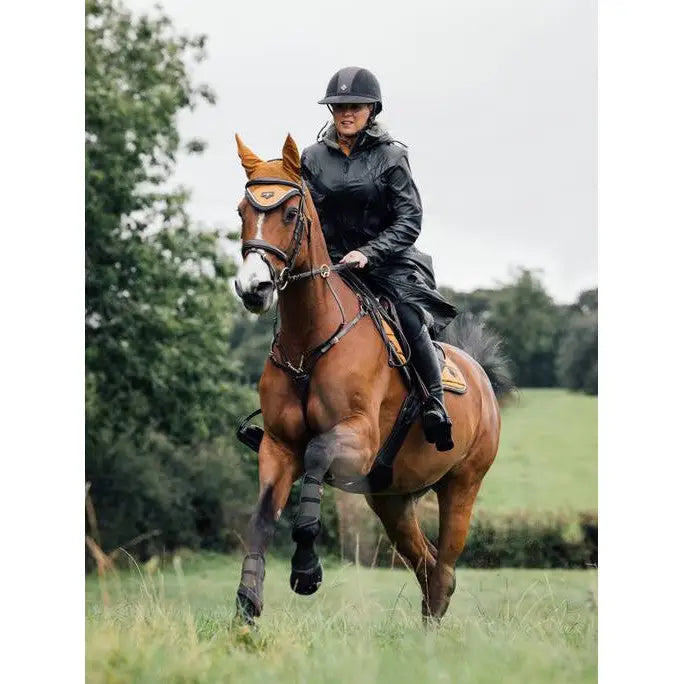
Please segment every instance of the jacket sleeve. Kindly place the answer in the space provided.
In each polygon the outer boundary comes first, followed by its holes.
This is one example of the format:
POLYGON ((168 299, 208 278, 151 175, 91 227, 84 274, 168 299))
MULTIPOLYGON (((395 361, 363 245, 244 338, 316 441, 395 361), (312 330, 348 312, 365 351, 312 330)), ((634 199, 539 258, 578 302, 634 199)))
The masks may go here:
POLYGON ((389 204, 394 218, 393 223, 365 245, 358 249, 369 259, 369 267, 373 267, 381 264, 392 256, 401 252, 415 243, 421 231, 422 213, 422 206, 418 190, 413 180, 406 155, 402 155, 397 164, 389 168, 385 175, 389 204))
POLYGON ((319 220, 322 227, 324 224, 324 216, 323 205, 324 195, 316 189, 315 184, 313 181, 313 175, 309 167, 306 150, 302 153, 301 160, 301 167, 302 177, 305 182, 310 193, 318 215, 319 220))

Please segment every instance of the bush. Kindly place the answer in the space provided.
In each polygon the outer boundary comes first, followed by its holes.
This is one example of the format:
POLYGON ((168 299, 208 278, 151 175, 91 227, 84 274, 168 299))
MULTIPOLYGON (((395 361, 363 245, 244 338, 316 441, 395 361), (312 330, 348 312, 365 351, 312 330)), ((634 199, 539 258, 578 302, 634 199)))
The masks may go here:
MULTIPOLYGON (((87 462, 87 480, 90 484, 89 492, 96 515, 101 548, 108 553, 121 546, 136 559, 144 561, 151 556, 180 549, 242 552, 259 489, 257 457, 254 453, 228 439, 220 438, 194 448, 176 445, 162 434, 149 431, 138 442, 122 437, 92 452, 87 462)), ((299 480, 294 486, 276 528, 272 551, 288 555, 292 553, 291 529, 298 507, 300 484, 299 480)), ((339 525, 332 491, 322 501, 322 530, 317 542, 321 550, 339 549, 339 525)), ((88 525, 87 534, 94 534, 88 525)))
MULTIPOLYGON (((584 568, 598 566, 598 521, 595 513, 582 513, 572 516, 518 513, 504 516, 479 515, 471 523, 465 548, 457 563, 461 567, 489 568, 510 567, 533 568, 584 568)), ((358 544, 354 540, 357 530, 347 530, 343 552, 343 558, 354 563, 358 547, 358 560, 361 565, 403 566, 403 562, 393 550, 378 520, 369 511, 358 531, 358 544)), ((422 522, 426 535, 436 544, 438 535, 437 520, 432 518, 422 522)))
POLYGON ((90 484, 90 494, 97 519, 102 549, 109 552, 121 545, 139 559, 182 547, 230 552, 240 547, 240 536, 246 528, 256 497, 258 486, 255 459, 250 460, 228 440, 217 439, 194 448, 175 445, 163 435, 149 431, 139 442, 120 437, 110 444, 91 453, 87 462, 86 477, 90 484), (141 542, 131 544, 132 540, 142 536, 141 542))
POLYGON ((593 395, 598 395, 598 311, 591 311, 586 313, 574 313, 570 319, 566 333, 560 345, 556 363, 557 376, 560 386, 593 395))
POLYGON ((575 517, 555 516, 545 518, 533 517, 522 514, 498 518, 478 517, 471 525, 465 549, 458 562, 462 566, 482 568, 516 567, 527 568, 579 568, 596 567, 598 563, 598 521, 595 513, 583 513, 575 517))

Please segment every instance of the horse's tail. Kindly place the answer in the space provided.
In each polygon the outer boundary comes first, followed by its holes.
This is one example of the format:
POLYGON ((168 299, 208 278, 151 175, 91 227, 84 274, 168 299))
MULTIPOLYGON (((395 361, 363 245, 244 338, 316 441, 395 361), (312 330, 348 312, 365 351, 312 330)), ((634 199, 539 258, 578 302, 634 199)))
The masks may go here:
POLYGON ((440 333, 439 339, 463 350, 479 363, 485 372, 489 379, 497 399, 502 399, 513 392, 515 388, 510 367, 510 363, 502 348, 502 341, 498 335, 485 327, 485 324, 471 313, 466 312, 458 315, 454 321, 440 333))

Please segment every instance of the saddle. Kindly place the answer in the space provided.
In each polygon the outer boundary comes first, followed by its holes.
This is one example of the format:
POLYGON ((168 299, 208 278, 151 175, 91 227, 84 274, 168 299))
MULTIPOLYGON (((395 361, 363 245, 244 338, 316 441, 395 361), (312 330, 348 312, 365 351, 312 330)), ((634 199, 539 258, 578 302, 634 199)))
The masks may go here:
MULTIPOLYGON (((442 384, 445 391, 450 391, 457 394, 465 394, 467 387, 464 376, 459 368, 447 355, 443 343, 434 341, 433 344, 440 354, 441 358, 442 384)), ((406 355, 403 348, 393 330, 386 320, 383 320, 383 327, 389 341, 398 360, 402 363, 406 363, 406 355)))
MULTIPOLYGON (((399 370, 408 390, 391 431, 379 450, 367 475, 342 481, 327 473, 324 480, 335 487, 353 493, 378 493, 389 487, 392 481, 393 462, 411 426, 419 416, 426 392, 422 382, 410 363, 410 350, 402 331, 394 305, 384 297, 376 298, 359 278, 349 271, 339 273, 348 285, 361 297, 387 349, 389 365, 399 370)), ((459 368, 447 355, 443 343, 432 341, 441 356, 442 382, 445 391, 463 395, 467 390, 465 379, 459 368)), ((257 452, 263 435, 263 428, 248 422, 261 411, 258 409, 243 420, 236 431, 238 439, 251 449, 257 452)))

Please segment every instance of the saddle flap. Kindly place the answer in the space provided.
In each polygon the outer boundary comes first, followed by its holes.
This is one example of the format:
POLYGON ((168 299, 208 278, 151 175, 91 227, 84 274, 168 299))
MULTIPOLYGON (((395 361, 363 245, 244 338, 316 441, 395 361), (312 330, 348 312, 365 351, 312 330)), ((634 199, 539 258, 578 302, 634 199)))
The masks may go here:
POLYGON ((442 382, 444 389, 459 394, 464 394, 467 389, 466 382, 461 370, 453 360, 447 356, 443 344, 437 341, 436 345, 440 347, 442 353, 444 358, 442 362, 442 382))
POLYGON ((392 328, 386 320, 382 319, 382 324, 386 335, 389 340, 396 355, 400 363, 406 363, 406 359, 405 355, 397 338, 392 328))
MULTIPOLYGON (((445 390, 460 394, 464 394, 468 388, 464 377, 460 369, 454 361, 447 355, 443 344, 439 342, 433 343, 438 347, 441 358, 440 364, 442 369, 442 384, 445 390)), ((383 327, 386 334, 398 359, 401 363, 405 363, 406 358, 397 338, 389 324, 383 319, 383 327)))

